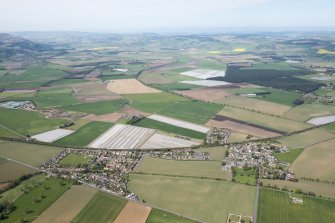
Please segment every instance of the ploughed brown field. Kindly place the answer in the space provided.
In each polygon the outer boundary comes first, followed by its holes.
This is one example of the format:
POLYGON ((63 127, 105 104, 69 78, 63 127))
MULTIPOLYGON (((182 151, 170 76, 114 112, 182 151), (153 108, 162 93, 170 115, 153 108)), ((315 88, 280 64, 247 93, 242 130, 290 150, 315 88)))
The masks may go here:
POLYGON ((129 223, 133 222, 140 223, 145 223, 151 211, 151 207, 145 206, 141 204, 129 201, 118 216, 114 223, 129 223))

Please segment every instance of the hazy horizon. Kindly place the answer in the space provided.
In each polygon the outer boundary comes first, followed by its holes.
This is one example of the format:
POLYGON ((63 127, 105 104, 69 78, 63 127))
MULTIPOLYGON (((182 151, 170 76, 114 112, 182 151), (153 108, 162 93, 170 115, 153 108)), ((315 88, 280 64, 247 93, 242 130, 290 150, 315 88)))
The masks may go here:
POLYGON ((71 31, 94 32, 211 32, 225 32, 224 29, 237 31, 246 32, 255 30, 262 31, 334 31, 334 25, 330 22, 335 21, 335 2, 328 0, 313 1, 309 0, 298 0, 293 2, 288 0, 277 1, 273 0, 237 0, 233 1, 223 0, 143 0, 136 1, 128 0, 119 1, 97 0, 74 0, 70 1, 62 0, 57 1, 37 0, 13 0, 2 4, 0 10, 0 32, 41 31, 71 31))

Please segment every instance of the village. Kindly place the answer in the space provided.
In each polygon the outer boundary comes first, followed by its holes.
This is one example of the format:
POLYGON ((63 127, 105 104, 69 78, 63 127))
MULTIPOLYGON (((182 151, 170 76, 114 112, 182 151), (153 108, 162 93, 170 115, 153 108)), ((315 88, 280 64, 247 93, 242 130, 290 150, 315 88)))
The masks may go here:
POLYGON ((284 168, 288 164, 279 162, 273 153, 281 153, 288 152, 288 148, 279 144, 269 143, 260 143, 250 142, 243 144, 237 144, 231 145, 229 149, 226 153, 223 162, 223 169, 227 171, 234 167, 241 168, 259 168, 259 177, 266 179, 275 179, 288 180, 295 181, 295 175, 284 168))

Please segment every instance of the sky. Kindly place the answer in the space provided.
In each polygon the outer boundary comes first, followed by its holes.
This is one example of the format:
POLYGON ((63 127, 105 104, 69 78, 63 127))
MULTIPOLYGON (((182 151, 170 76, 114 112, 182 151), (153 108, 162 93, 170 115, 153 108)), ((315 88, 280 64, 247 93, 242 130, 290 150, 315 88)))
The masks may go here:
POLYGON ((0 0, 0 32, 25 31, 76 31, 99 32, 142 32, 184 30, 218 29, 229 28, 245 29, 260 28, 280 28, 295 29, 292 27, 321 27, 325 30, 335 26, 335 0, 330 0, 0 0))

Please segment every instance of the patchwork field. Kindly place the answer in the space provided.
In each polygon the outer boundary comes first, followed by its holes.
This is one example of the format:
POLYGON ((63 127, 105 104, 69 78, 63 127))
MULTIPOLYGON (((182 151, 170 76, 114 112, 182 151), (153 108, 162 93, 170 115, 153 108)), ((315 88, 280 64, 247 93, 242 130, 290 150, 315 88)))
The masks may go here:
POLYGON ((256 189, 255 187, 223 181, 207 180, 177 177, 173 177, 144 175, 137 175, 135 174, 130 176, 129 190, 136 193, 140 198, 145 200, 149 204, 189 217, 212 223, 226 221, 229 213, 240 213, 246 215, 252 215, 253 208, 256 189))
POLYGON ((31 135, 57 128, 66 121, 62 119, 47 119, 41 114, 37 112, 20 110, 14 109, 8 109, 0 108, 0 124, 6 127, 23 135, 27 135, 27 134, 31 135))
POLYGON ((335 151, 334 153, 335 147, 334 148, 335 139, 316 144, 305 148, 304 152, 300 154, 300 155, 290 167, 290 171, 294 172, 298 177, 310 177, 316 179, 320 179, 335 182, 335 164, 333 161, 335 158, 335 151))
POLYGON ((54 142, 54 143, 58 145, 69 146, 86 146, 96 138, 103 133, 113 125, 111 123, 101 122, 96 122, 94 121, 87 124, 80 128, 75 132, 68 136, 54 142))
POLYGON ((269 223, 267 222, 276 223, 280 223, 284 222, 289 223, 316 223, 321 222, 326 223, 330 223, 335 221, 335 202, 333 201, 315 198, 303 197, 304 204, 295 204, 289 203, 289 195, 283 192, 265 189, 261 189, 260 194, 258 213, 257 222, 262 223, 269 223))
POLYGON ((294 135, 279 139, 278 141, 285 145, 286 145, 291 148, 303 148, 310 145, 316 144, 323 141, 331 139, 335 139, 335 134, 329 132, 321 129, 314 129, 312 130, 294 135))
POLYGON ((123 108, 127 103, 128 105, 128 101, 124 99, 116 99, 118 100, 106 101, 102 101, 90 103, 79 104, 62 107, 60 108, 64 110, 65 110, 81 112, 94 114, 97 115, 101 115, 111 113, 118 111, 123 108))
POLYGON ((50 143, 57 140, 67 136, 73 133, 75 131, 64 129, 56 129, 47 132, 41 133, 37 135, 32 136, 33 139, 43 142, 48 142, 50 143))
POLYGON ((129 201, 118 216, 114 222, 115 223, 127 223, 132 222, 141 223, 145 223, 151 211, 151 207, 146 206, 141 204, 130 201, 129 201))
POLYGON ((146 156, 141 163, 140 167, 137 170, 137 172, 144 173, 149 173, 165 175, 187 176, 198 177, 205 177, 212 178, 227 179, 227 172, 222 170, 221 161, 189 161, 169 160, 154 158, 146 156))
POLYGON ((127 201, 123 199, 116 197, 106 193, 98 192, 71 222, 74 223, 93 223, 91 222, 100 223, 109 223, 114 221, 127 203, 127 201))
POLYGON ((29 165, 36 166, 38 166, 42 164, 63 150, 63 148, 59 148, 55 147, 32 144, 4 141, 0 141, 0 155, 29 165))
POLYGON ((142 83, 135 79, 125 79, 121 80, 114 80, 109 82, 107 86, 107 88, 108 90, 118 94, 135 94, 154 93, 159 93, 160 91, 156 89, 148 87, 143 84, 142 83))
POLYGON ((225 106, 218 114, 223 115, 228 117, 258 125, 263 126, 282 131, 286 132, 290 132, 299 130, 310 127, 310 125, 278 117, 263 114, 255 112, 245 110, 228 106, 225 106))
POLYGON ((0 156, 0 183, 10 182, 15 180, 24 175, 29 174, 36 172, 36 170, 20 164, 5 159, 0 156))
POLYGON ((76 217, 77 215, 86 205, 93 197, 96 193, 96 190, 83 186, 74 185, 68 190, 58 199, 45 211, 38 217, 34 221, 34 223, 42 223, 46 222, 51 223, 70 223, 72 219, 76 217))

